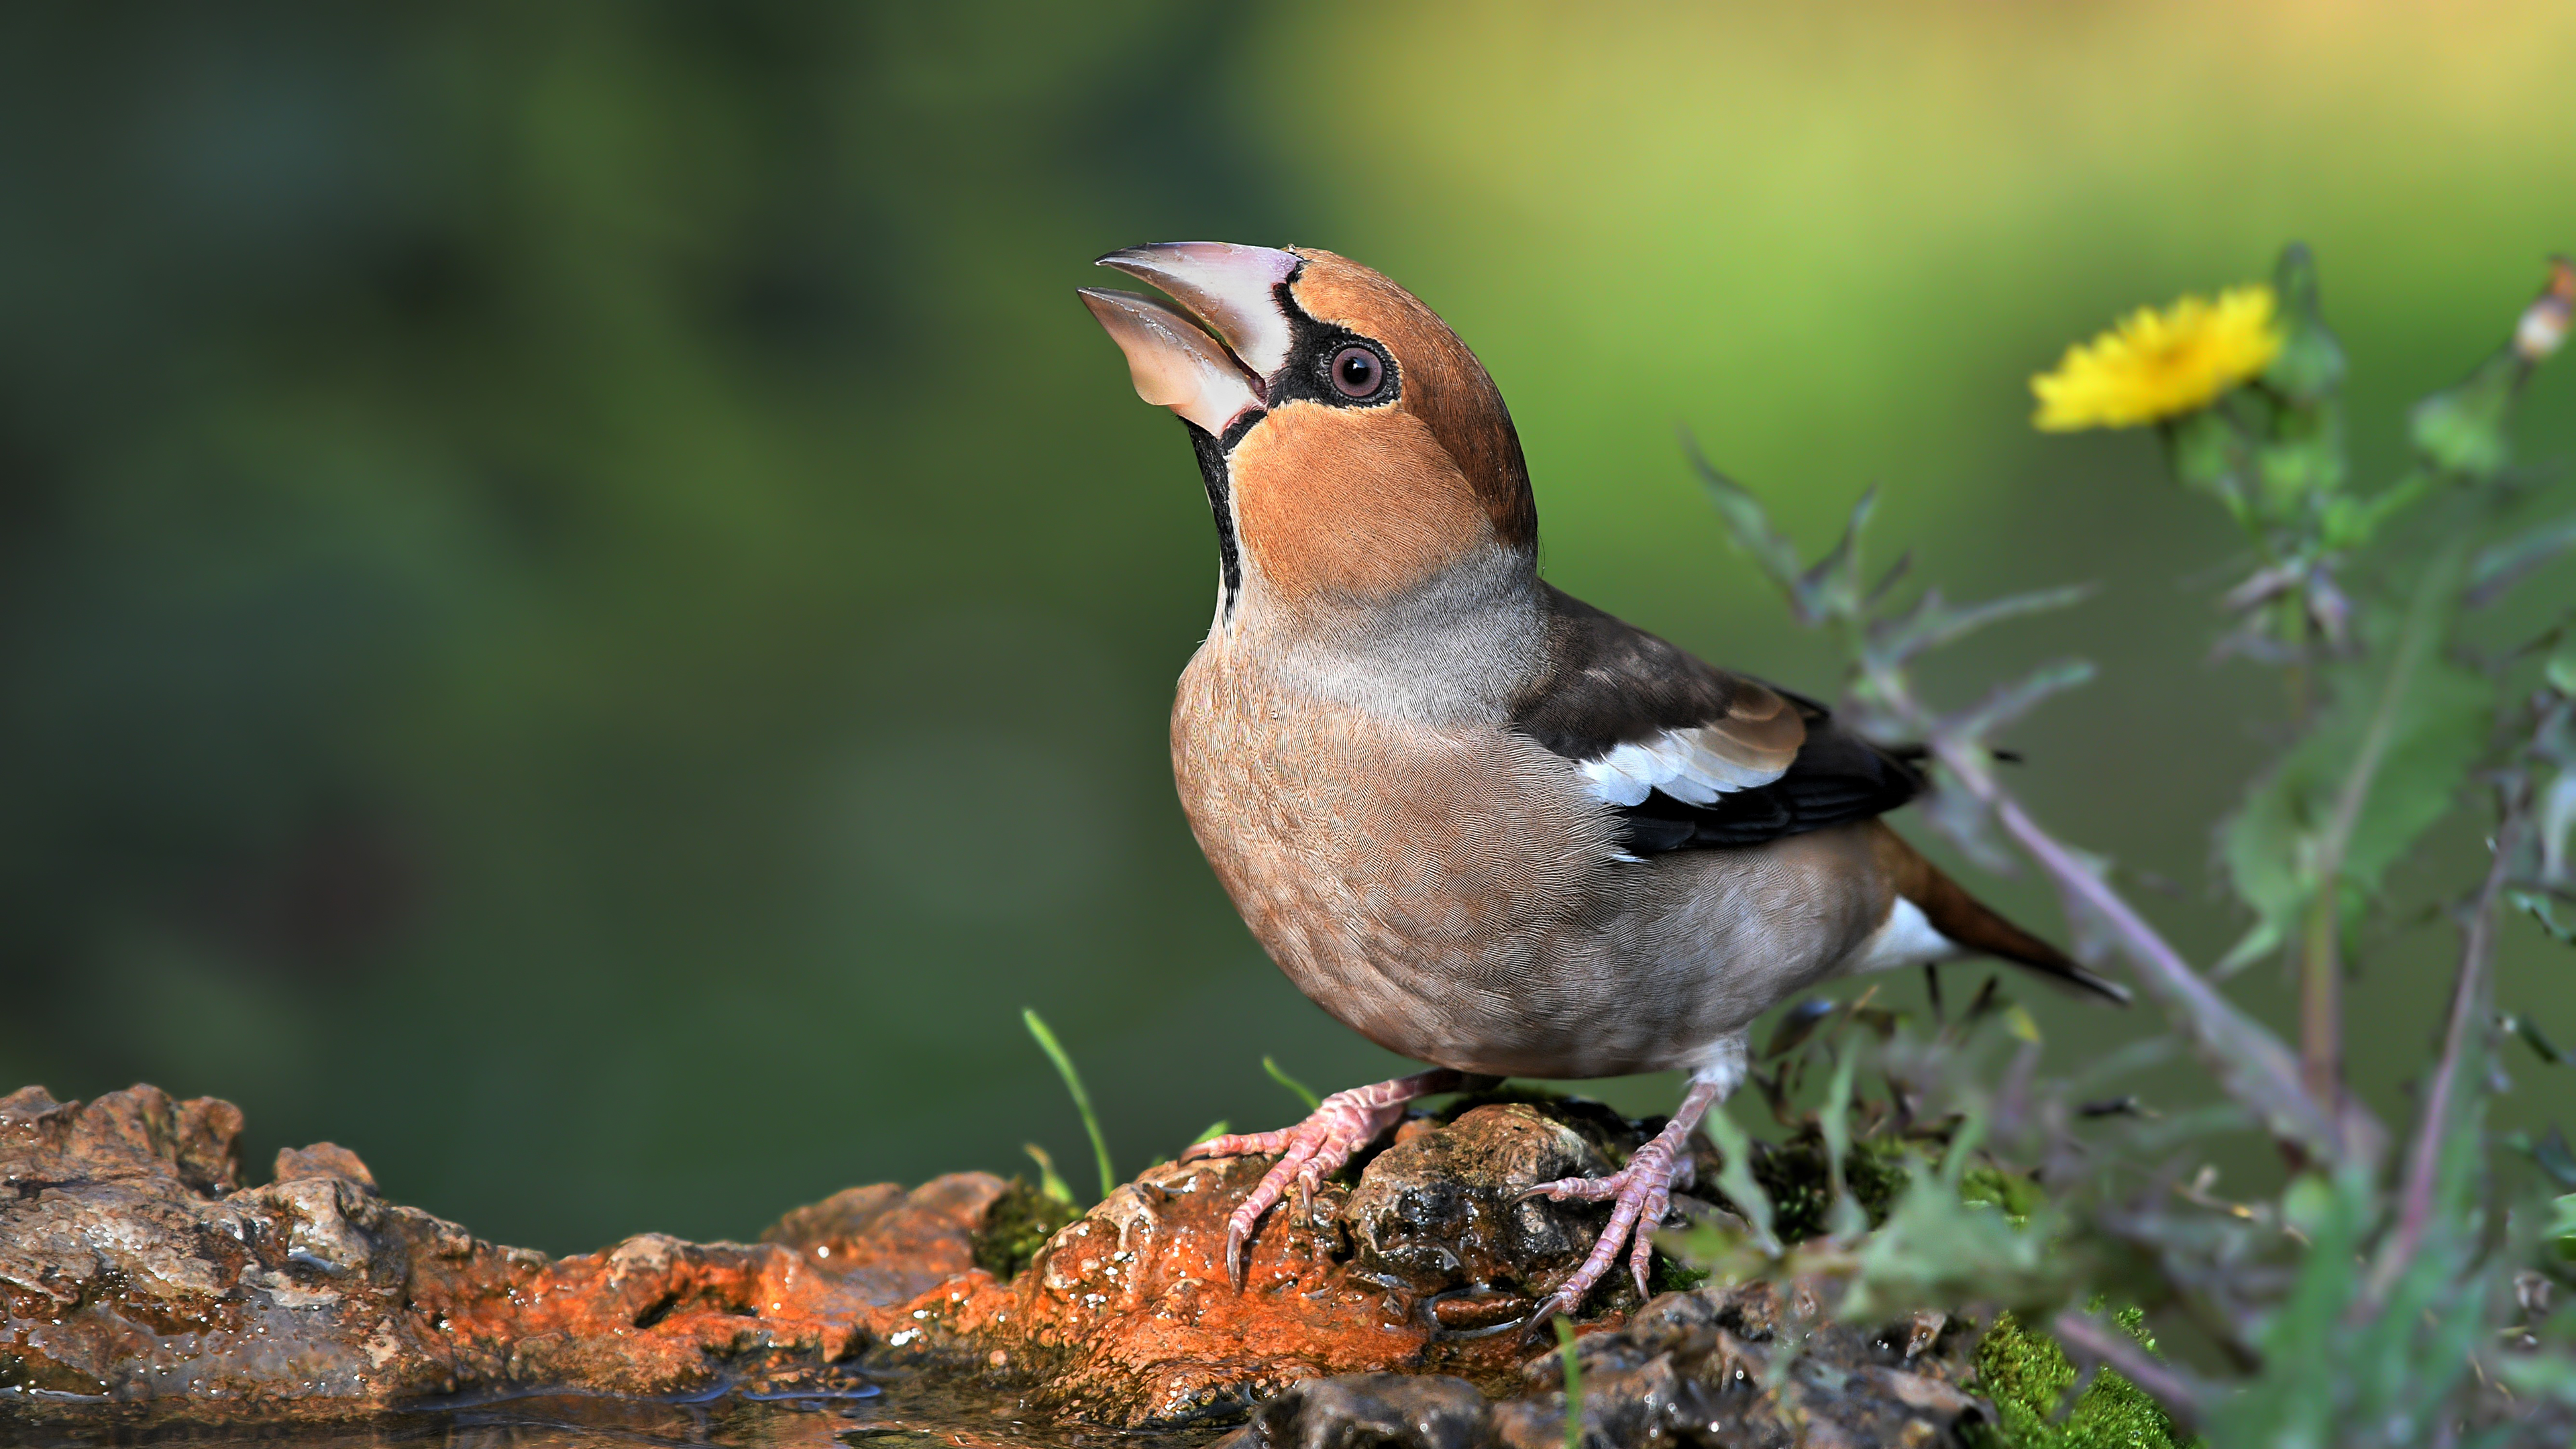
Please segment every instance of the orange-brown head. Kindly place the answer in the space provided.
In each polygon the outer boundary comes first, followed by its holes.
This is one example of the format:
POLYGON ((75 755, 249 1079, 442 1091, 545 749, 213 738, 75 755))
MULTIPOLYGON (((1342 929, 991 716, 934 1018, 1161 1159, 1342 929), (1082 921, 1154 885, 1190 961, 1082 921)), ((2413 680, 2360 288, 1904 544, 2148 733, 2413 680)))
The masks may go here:
POLYGON ((1536 519, 1523 456, 1502 398, 1476 358, 1436 314, 1383 275, 1327 251, 1173 242, 1113 252, 1099 262, 1144 280, 1179 301, 1189 316, 1136 294, 1083 288, 1083 299, 1127 355, 1140 397, 1173 410, 1188 425, 1219 525, 1228 610, 1242 587, 1243 562, 1283 598, 1322 597, 1360 603, 1389 599, 1495 550, 1534 559, 1536 519))

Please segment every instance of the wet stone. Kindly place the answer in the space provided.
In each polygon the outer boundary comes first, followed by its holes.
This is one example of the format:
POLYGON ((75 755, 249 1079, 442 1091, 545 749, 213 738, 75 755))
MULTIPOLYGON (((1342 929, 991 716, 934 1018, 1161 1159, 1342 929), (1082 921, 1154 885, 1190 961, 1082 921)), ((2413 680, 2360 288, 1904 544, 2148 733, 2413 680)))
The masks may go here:
MULTIPOLYGON (((1962 1323, 1911 1316, 1886 1325, 1838 1323, 1830 1311, 1839 1289, 1822 1281, 1796 1280, 1660 1295, 1620 1328, 1579 1340, 1587 1442, 1603 1446, 1663 1442, 1724 1446, 1969 1444, 1993 1418, 1985 1405, 1959 1386, 1969 1374, 1977 1335, 1962 1323), (1786 1378, 1773 1389, 1775 1357, 1790 1355, 1786 1378)), ((1562 1357, 1549 1353, 1529 1360, 1522 1374, 1531 1391, 1495 1410, 1497 1438, 1517 1449, 1563 1444, 1562 1357)))
POLYGON ((358 1155, 331 1143, 281 1151, 272 1183, 240 1185, 238 1109, 214 1099, 180 1101, 141 1085, 84 1103, 62 1103, 35 1087, 0 1098, 0 1424, 110 1416, 340 1418, 443 1397, 554 1388, 643 1396, 802 1386, 818 1391, 856 1379, 844 1360, 885 1328, 890 1306, 970 1263, 977 1213, 1003 1190, 997 1178, 965 1174, 894 1195, 892 1211, 838 1239, 844 1249, 830 1270, 787 1245, 697 1244, 646 1234, 598 1253, 562 1258, 491 1244, 427 1212, 385 1201, 358 1155))
POLYGON ((888 1305, 911 1299, 969 1271, 976 1263, 976 1233, 1010 1186, 990 1173, 958 1173, 943 1176, 908 1192, 893 1183, 846 1189, 820 1203, 793 1210, 762 1234, 761 1241, 794 1249, 818 1271, 834 1274, 875 1304, 888 1305))
MULTIPOLYGON (((1587 1252, 1607 1206, 1522 1199, 1538 1181, 1610 1171, 1649 1131, 1593 1103, 1483 1100, 1409 1123, 1356 1176, 1266 1214, 1249 1247, 1243 1292, 1227 1281, 1226 1220, 1270 1165, 1265 1157, 1160 1164, 1080 1214, 985 1173, 851 1189, 785 1215, 756 1243, 693 1243, 654 1233, 565 1258, 498 1245, 384 1194, 357 1153, 327 1142, 278 1153, 271 1182, 242 1183, 236 1108, 139 1086, 82 1104, 27 1089, 0 1099, 0 1431, 220 1419, 305 1422, 549 1392, 644 1400, 761 1399, 853 1403, 870 1394, 994 1410, 1052 1435, 1141 1430, 1199 1444, 1233 1426, 1236 1449, 1563 1444, 1561 1367, 1520 1334, 1532 1302, 1587 1252)), ((1639 1307, 1623 1275, 1595 1293, 1583 1342, 1587 1441, 1597 1449, 1667 1440, 1707 1444, 1950 1443, 1982 1410, 1959 1387, 1970 1330, 1935 1314, 1865 1329, 1831 1323, 1817 1285, 1664 1294, 1639 1307), (1776 1390, 1763 1387, 1784 1343, 1799 1349, 1776 1390)))
MULTIPOLYGON (((1520 1317, 1584 1258, 1610 1215, 1609 1204, 1527 1197, 1530 1188, 1564 1178, 1605 1175, 1618 1165, 1591 1136, 1527 1103, 1476 1106, 1451 1122, 1405 1136, 1370 1162, 1344 1213, 1356 1250, 1356 1268, 1423 1306, 1433 1322, 1446 1331, 1478 1331, 1520 1317)), ((1598 1306, 1619 1306, 1620 1285, 1604 1283, 1598 1306)))
MULTIPOLYGON (((1610 1203, 1527 1197, 1530 1188, 1564 1178, 1602 1176, 1620 1167, 1659 1123, 1632 1123, 1597 1103, 1579 1099, 1540 1099, 1472 1104, 1446 1122, 1423 1118, 1406 1123, 1391 1146, 1369 1163, 1344 1213, 1356 1250, 1355 1268, 1417 1304, 1429 1324, 1444 1333, 1476 1333, 1517 1321, 1582 1262, 1610 1217, 1610 1203)), ((1639 1303, 1623 1257, 1586 1301, 1589 1313, 1627 1311, 1639 1303)), ((1674 1193, 1675 1210, 1705 1216, 1721 1210, 1684 1183, 1674 1193)), ((1699 1175, 1714 1183, 1714 1166, 1699 1175)))
MULTIPOLYGON (((1960 1387, 1975 1340, 1945 1322, 1917 1346, 1918 1319, 1876 1329, 1834 1324, 1823 1310, 1832 1290, 1812 1283, 1783 1292, 1766 1285, 1662 1295, 1648 1304, 1628 1327, 1585 1335, 1576 1348, 1582 1374, 1583 1442, 1590 1449, 1669 1444, 1719 1449, 1785 1449, 1789 1446, 1969 1445, 1992 1420, 1985 1405, 1960 1387), (1774 1356, 1795 1349, 1784 1382, 1770 1387, 1774 1356)), ((1304 1382, 1265 1403, 1223 1449, 1342 1449, 1346 1446, 1390 1445, 1413 1449, 1560 1449, 1566 1442, 1562 1358, 1552 1351, 1527 1361, 1518 1395, 1494 1401, 1463 1379, 1367 1374, 1304 1382)))
POLYGON ((272 1175, 274 1182, 285 1183, 308 1178, 334 1177, 346 1180, 373 1194, 378 1189, 373 1174, 353 1151, 328 1141, 299 1148, 282 1148, 275 1155, 272 1175))
POLYGON ((1220 1449, 1470 1449, 1492 1443, 1489 1403, 1471 1382, 1451 1376, 1374 1373, 1306 1381, 1261 1405, 1245 1428, 1221 1443, 1220 1449))

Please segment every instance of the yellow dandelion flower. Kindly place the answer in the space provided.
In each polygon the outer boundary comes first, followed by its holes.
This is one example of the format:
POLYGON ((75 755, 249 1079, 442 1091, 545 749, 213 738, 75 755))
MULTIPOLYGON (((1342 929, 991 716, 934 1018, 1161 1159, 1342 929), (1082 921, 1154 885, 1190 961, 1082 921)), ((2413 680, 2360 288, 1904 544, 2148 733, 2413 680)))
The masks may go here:
POLYGON ((2141 308, 2089 342, 2072 345, 2056 368, 2030 379, 2040 406, 2032 421, 2042 431, 2070 431, 2093 427, 2129 427, 2195 412, 2268 367, 2284 343, 2276 321, 2276 298, 2270 286, 2228 288, 2213 301, 2188 294, 2168 309, 2141 308))

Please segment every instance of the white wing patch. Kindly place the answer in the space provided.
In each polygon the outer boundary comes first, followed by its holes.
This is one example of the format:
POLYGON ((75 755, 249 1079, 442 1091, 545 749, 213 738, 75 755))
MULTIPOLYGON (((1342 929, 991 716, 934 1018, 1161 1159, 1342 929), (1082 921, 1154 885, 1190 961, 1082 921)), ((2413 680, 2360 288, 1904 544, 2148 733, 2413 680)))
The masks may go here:
POLYGON ((1619 745, 1602 757, 1579 764, 1595 795, 1609 804, 1625 807, 1641 804, 1656 789, 1686 804, 1712 805, 1720 795, 1771 784, 1784 774, 1787 766, 1754 766, 1731 761, 1710 748, 1705 729, 1669 730, 1647 741, 1619 745))

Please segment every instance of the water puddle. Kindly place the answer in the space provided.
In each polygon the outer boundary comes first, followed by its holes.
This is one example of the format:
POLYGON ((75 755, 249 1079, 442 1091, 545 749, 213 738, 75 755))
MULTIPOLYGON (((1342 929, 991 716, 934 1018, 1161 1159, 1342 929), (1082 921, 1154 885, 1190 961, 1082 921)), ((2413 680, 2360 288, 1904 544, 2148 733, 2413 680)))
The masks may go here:
POLYGON ((1018 1402, 966 1395, 929 1379, 888 1376, 863 1395, 763 1400, 732 1394, 695 1402, 617 1399, 582 1395, 533 1395, 393 1413, 360 1422, 324 1425, 265 1423, 164 1423, 123 1419, 0 1427, 0 1445, 12 1449, 122 1449, 126 1446, 163 1445, 193 1449, 564 1449, 647 1449, 713 1446, 729 1449, 1103 1449, 1112 1444, 1140 1449, 1199 1449, 1228 1431, 1225 1425, 1153 1434, 1132 1434, 1063 1425, 1023 1411, 1018 1402))

